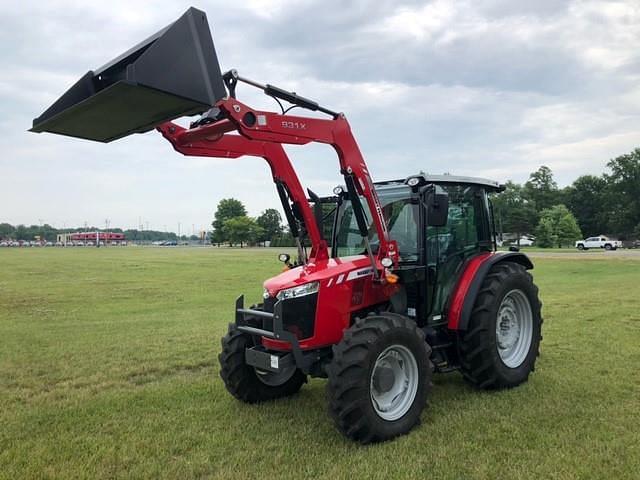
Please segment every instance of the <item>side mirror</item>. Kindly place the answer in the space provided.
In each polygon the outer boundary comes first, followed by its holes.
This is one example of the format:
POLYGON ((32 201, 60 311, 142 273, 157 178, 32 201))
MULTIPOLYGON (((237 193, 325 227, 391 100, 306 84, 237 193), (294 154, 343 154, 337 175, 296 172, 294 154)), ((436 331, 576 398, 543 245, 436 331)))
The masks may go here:
POLYGON ((512 252, 519 252, 520 250, 520 249, 517 245, 513 245, 509 247, 509 251, 512 252))
POLYGON ((447 224, 448 216, 448 205, 449 207, 448 196, 446 193, 434 193, 428 197, 427 208, 427 225, 435 227, 442 227, 447 224))

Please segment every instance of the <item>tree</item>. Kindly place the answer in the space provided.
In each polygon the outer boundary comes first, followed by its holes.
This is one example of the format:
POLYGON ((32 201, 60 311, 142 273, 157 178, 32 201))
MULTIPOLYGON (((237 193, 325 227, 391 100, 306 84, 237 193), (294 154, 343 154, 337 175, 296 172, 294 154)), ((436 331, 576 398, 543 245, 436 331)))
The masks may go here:
POLYGON ((541 218, 541 219, 536 229, 536 246, 544 248, 551 248, 556 244, 557 240, 557 236, 554 234, 552 221, 547 218, 541 218))
POLYGON ((553 174, 550 168, 546 166, 541 166, 538 170, 530 174, 529 180, 525 183, 523 191, 524 197, 532 202, 537 212, 540 212, 545 209, 549 208, 558 203, 560 195, 557 184, 553 178, 553 174))
POLYGON ((500 227, 500 232, 516 233, 518 244, 520 239, 523 234, 530 233, 534 230, 537 218, 536 212, 532 203, 525 198, 522 186, 511 181, 508 181, 505 186, 505 191, 497 196, 493 200, 494 210, 498 219, 497 222, 500 227))
POLYGON ((258 225, 254 219, 246 216, 238 216, 224 221, 224 232, 230 244, 240 243, 240 247, 242 248, 244 243, 254 243, 263 233, 263 229, 258 225))
POLYGON ((564 245, 572 246, 576 240, 582 239, 582 233, 575 218, 572 213, 566 210, 566 214, 561 217, 558 223, 556 233, 557 237, 558 247, 562 247, 564 245))
POLYGON ((608 211, 610 228, 622 237, 630 235, 635 227, 640 223, 640 147, 632 152, 618 157, 609 161, 607 167, 611 170, 611 174, 604 174, 604 179, 607 183, 608 193, 608 211))
POLYGON ((220 201, 217 207, 212 224, 213 228, 212 243, 216 243, 219 244, 229 239, 224 230, 224 225, 226 221, 235 217, 243 217, 247 215, 246 209, 243 204, 239 200, 232 198, 227 198, 220 201))
POLYGON ((11 225, 7 223, 0 223, 0 239, 8 238, 12 238, 15 233, 15 228, 11 225))
POLYGON ((16 240, 31 240, 27 227, 25 225, 19 224, 21 225, 16 226, 15 232, 16 240))
POLYGON ((267 209, 256 219, 256 223, 263 229, 263 234, 256 240, 263 242, 268 241, 272 241, 273 239, 281 236, 283 231, 282 226, 282 219, 279 212, 275 209, 267 209))
POLYGON ((607 183, 604 178, 591 175, 584 175, 575 180, 571 186, 567 187, 566 192, 567 207, 575 216, 581 230, 588 236, 599 235, 604 233, 608 230, 607 219, 607 183))
POLYGON ((536 242, 541 246, 548 246, 548 240, 555 241, 556 246, 570 245, 583 236, 575 218, 565 205, 559 204, 552 207, 541 212, 539 225, 538 223, 536 242), (538 238, 542 232, 543 239, 538 238))

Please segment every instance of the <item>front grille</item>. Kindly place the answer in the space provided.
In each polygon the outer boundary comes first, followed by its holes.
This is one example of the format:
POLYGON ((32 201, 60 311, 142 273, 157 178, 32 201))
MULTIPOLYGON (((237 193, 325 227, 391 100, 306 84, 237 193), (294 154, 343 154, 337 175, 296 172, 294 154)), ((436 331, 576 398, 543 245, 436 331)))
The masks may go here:
POLYGON ((265 312, 273 313, 274 309, 274 306, 277 301, 278 300, 274 297, 269 296, 271 297, 269 297, 265 299, 264 298, 263 309, 265 312))
MULTIPOLYGON (((294 334, 299 339, 305 339, 313 336, 314 332, 318 293, 295 298, 286 299, 282 303, 282 323, 284 329, 294 334)), ((274 306, 277 301, 276 297, 270 297, 264 300, 263 309, 267 312, 273 313, 274 306)), ((273 323, 272 319, 263 319, 263 329, 273 331, 273 323)))

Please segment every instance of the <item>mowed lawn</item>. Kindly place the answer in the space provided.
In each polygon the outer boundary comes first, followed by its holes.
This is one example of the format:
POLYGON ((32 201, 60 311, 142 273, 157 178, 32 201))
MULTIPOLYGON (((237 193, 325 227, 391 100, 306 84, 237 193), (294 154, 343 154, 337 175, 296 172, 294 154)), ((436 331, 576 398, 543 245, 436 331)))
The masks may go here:
POLYGON ((325 408, 324 380, 311 380, 296 397, 258 406, 243 405, 228 395, 218 375, 217 354, 238 293, 245 293, 249 301, 260 299, 262 280, 280 271, 276 249, 124 248, 0 249, 0 478, 352 478, 514 479, 519 478, 640 478, 640 258, 621 258, 595 254, 577 258, 537 258, 534 273, 544 304, 544 338, 537 368, 527 384, 509 391, 477 392, 465 384, 457 373, 436 377, 434 390, 420 426, 410 434, 387 443, 363 447, 347 441, 335 430, 325 408))

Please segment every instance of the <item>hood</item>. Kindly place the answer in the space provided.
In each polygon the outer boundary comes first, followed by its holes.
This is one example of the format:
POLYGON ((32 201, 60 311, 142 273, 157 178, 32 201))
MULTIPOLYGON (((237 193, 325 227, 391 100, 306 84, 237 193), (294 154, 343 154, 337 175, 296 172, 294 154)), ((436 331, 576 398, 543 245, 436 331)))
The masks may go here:
POLYGON ((358 255, 356 256, 344 257, 337 259, 330 259, 293 268, 285 271, 267 280, 263 284, 264 288, 268 291, 270 296, 275 296, 279 291, 296 286, 315 281, 327 282, 334 277, 347 274, 356 269, 360 269, 364 267, 370 267, 371 263, 368 257, 364 255, 358 255))

